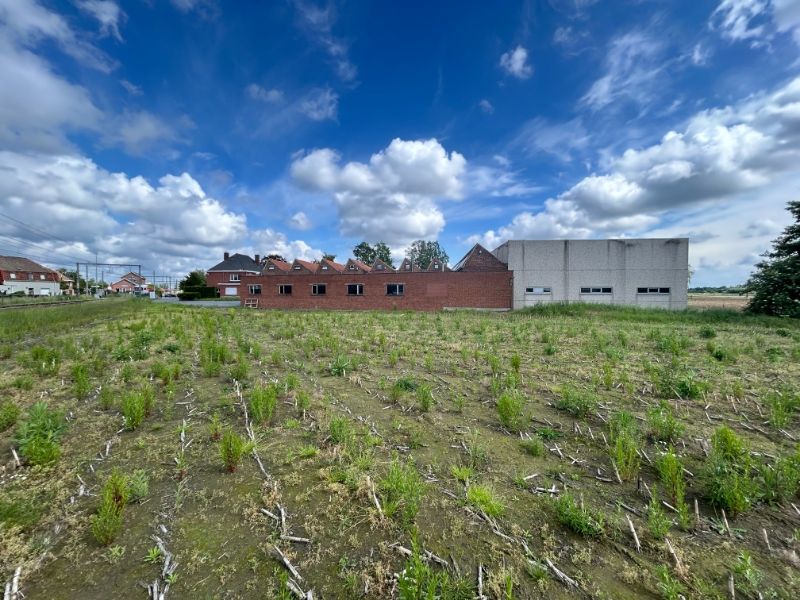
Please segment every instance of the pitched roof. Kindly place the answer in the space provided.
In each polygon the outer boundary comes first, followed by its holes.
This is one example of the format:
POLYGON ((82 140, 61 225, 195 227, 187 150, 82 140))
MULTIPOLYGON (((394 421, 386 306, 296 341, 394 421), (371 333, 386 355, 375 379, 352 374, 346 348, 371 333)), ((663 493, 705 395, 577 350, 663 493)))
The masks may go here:
POLYGON ((266 259, 261 272, 274 269, 269 269, 269 265, 274 265, 276 269, 282 271, 287 272, 291 270, 291 265, 288 263, 280 260, 267 258, 269 259, 266 259))
POLYGON ((295 259, 292 269, 293 271, 295 265, 299 265, 312 273, 316 273, 319 266, 317 263, 315 263, 298 259, 295 259))
POLYGON ((251 257, 242 254, 236 253, 209 269, 208 272, 217 271, 246 271, 259 272, 259 266, 251 257))
POLYGON ((52 273, 52 270, 24 257, 0 256, 0 270, 11 271, 21 271, 43 273, 52 273))
POLYGON ((326 259, 323 258, 320 263, 320 266, 323 267, 326 265, 331 269, 339 273, 344 272, 345 268, 345 264, 338 263, 332 260, 326 259))
POLYGON ((372 266, 372 271, 381 271, 394 272, 395 268, 391 265, 380 259, 376 259, 372 266))
POLYGON ((366 273, 370 272, 372 269, 370 266, 359 260, 351 258, 347 262, 345 266, 347 271, 355 270, 351 267, 355 266, 357 270, 358 269, 366 273))
POLYGON ((471 262, 479 257, 483 260, 495 266, 500 270, 507 268, 507 264, 501 261, 485 248, 479 244, 475 244, 467 253, 452 269, 453 271, 474 270, 469 268, 471 262))
POLYGON ((410 258, 406 257, 403 261, 398 269, 398 271, 408 272, 409 271, 413 272, 422 270, 419 266, 413 263, 410 258))

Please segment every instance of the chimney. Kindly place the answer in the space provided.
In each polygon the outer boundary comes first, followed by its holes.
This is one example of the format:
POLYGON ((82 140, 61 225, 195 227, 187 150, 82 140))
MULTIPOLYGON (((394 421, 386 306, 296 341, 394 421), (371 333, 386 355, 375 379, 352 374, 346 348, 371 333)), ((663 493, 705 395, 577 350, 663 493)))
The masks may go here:
POLYGON ((230 256, 228 251, 224 252, 224 260, 228 260, 230 256))
POLYGON ((260 264, 260 256, 259 254, 255 254, 255 256, 254 260, 256 264, 260 264))

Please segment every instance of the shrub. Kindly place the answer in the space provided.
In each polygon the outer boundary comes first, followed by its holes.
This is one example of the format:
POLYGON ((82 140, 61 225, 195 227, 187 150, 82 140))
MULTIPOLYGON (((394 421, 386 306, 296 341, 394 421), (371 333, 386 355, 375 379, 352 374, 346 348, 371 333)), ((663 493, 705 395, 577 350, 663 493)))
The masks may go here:
POLYGON ((144 469, 136 469, 128 479, 128 494, 130 502, 139 502, 145 498, 146 498, 149 492, 149 479, 147 473, 144 469))
POLYGON ((772 425, 777 428, 783 428, 790 422, 792 415, 797 409, 800 402, 800 397, 796 394, 789 390, 770 391, 765 399, 769 412, 769 418, 772 425))
POLYGON ((16 424, 20 411, 19 407, 11 400, 4 400, 0 405, 0 432, 5 431, 16 424))
POLYGON ((451 468, 451 473, 456 479, 462 483, 467 484, 472 477, 474 477, 474 471, 471 467, 467 466, 461 466, 453 465, 451 468))
POLYGON ((336 444, 349 445, 354 437, 354 433, 350 421, 344 417, 335 417, 331 419, 329 426, 330 438, 336 444))
POLYGON ((145 418, 145 408, 143 396, 137 392, 129 392, 123 398, 121 404, 121 409, 124 419, 125 427, 132 431, 139 427, 145 418))
POLYGON ((453 579, 447 571, 435 571, 427 559, 423 558, 416 534, 412 538, 412 552, 405 564, 397 580, 397 588, 399 600, 418 600, 439 598, 445 600, 472 600, 477 592, 471 582, 459 576, 453 579))
POLYGON ((16 388, 22 390, 31 390, 33 387, 34 381, 31 375, 27 374, 23 374, 18 376, 13 380, 12 385, 16 388))
POLYGON ((115 468, 103 485, 102 496, 103 502, 107 502, 112 503, 121 510, 127 503, 129 499, 129 479, 115 468))
POLYGON ((696 399, 700 398, 708 391, 709 387, 708 383, 697 378, 697 375, 692 371, 673 363, 655 371, 655 381, 657 389, 660 395, 669 398, 676 397, 686 399, 696 399))
POLYGON ((106 410, 110 409, 113 404, 113 393, 107 382, 101 385, 99 396, 99 400, 100 406, 102 410, 106 410))
POLYGON ((118 506, 113 502, 104 497, 97 512, 93 517, 91 523, 91 532, 95 539, 102 545, 109 545, 116 537, 122 525, 122 508, 118 506))
POLYGON ((520 448, 525 452, 530 455, 535 457, 539 457, 544 456, 545 452, 545 448, 544 444, 541 439, 534 438, 529 440, 524 440, 520 442, 520 448))
POLYGON ((639 469, 640 461, 638 451, 640 444, 638 428, 635 419, 632 414, 626 411, 618 411, 609 423, 610 455, 620 475, 621 479, 628 480, 635 476, 639 469))
POLYGON ((711 339, 716 337, 716 331, 712 327, 708 326, 702 326, 698 332, 699 337, 706 339, 711 339))
POLYGON ((727 510, 732 515, 743 512, 749 508, 753 502, 756 490, 751 474, 751 461, 748 448, 729 427, 724 426, 717 429, 711 439, 711 451, 704 467, 704 477, 706 485, 706 495, 713 504, 727 510))
POLYGON ((249 402, 249 407, 253 421, 261 425, 267 425, 272 418, 277 402, 277 389, 274 385, 263 386, 259 384, 251 391, 249 402))
POLYGON ((415 466, 410 460, 404 463, 395 458, 390 466, 388 473, 380 482, 379 487, 382 493, 384 511, 387 516, 399 520, 403 526, 407 527, 413 524, 419 509, 425 490, 424 484, 415 466))
POLYGON ((706 346, 708 352, 714 359, 720 362, 735 362, 736 358, 736 354, 734 350, 728 347, 713 343, 709 341, 706 346))
POLYGON ((647 521, 649 530, 651 534, 656 540, 663 540, 670 528, 671 522, 664 512, 660 504, 658 497, 658 489, 654 487, 652 496, 647 508, 647 521))
POLYGON ((236 471, 240 463, 243 456, 253 448, 253 444, 247 441, 231 429, 226 429, 221 438, 219 445, 221 458, 227 471, 232 472, 236 471))
POLYGON ((598 537, 602 535, 604 531, 604 520, 601 514, 595 513, 585 507, 581 499, 580 505, 569 492, 564 492, 553 501, 557 517, 560 523, 575 532, 587 537, 598 537))
POLYGON ((672 408, 668 402, 661 400, 657 406, 650 409, 647 413, 648 430, 653 439, 658 441, 669 442, 675 441, 682 433, 684 428, 682 424, 676 419, 672 408))
POLYGON ((429 412, 434 402, 431 387, 426 384, 422 384, 417 388, 416 393, 417 401, 422 412, 429 412))
POLYGON ((794 455, 787 458, 778 457, 773 465, 764 464, 758 468, 758 479, 760 490, 760 499, 770 504, 776 504, 790 499, 800 492, 800 446, 794 455))
POLYGON ((658 587, 663 600, 679 600, 685 597, 686 592, 684 586, 678 578, 674 577, 666 566, 662 565, 657 567, 656 573, 658 578, 658 587))
POLYGON ((88 395, 91 388, 87 369, 85 365, 81 364, 77 364, 72 367, 73 388, 75 395, 78 399, 83 399, 88 395))
POLYGON ((524 423, 524 399, 521 393, 516 390, 507 390, 501 394, 497 402, 497 409, 500 420, 505 427, 511 431, 516 432, 522 428, 524 423))
POLYGON ((593 393, 586 391, 577 389, 571 386, 563 386, 560 397, 556 399, 555 404, 556 408, 563 410, 579 418, 583 418, 596 408, 598 401, 597 397, 593 393))
POLYGON ((66 426, 61 412, 50 409, 44 401, 38 401, 30 408, 28 418, 20 424, 17 433, 17 439, 19 446, 20 454, 28 460, 32 465, 42 465, 54 462, 60 457, 61 450, 59 443, 59 439, 66 426))
POLYGON ((61 357, 58 351, 53 349, 43 347, 37 345, 32 348, 30 354, 30 361, 31 365, 38 375, 42 377, 56 375, 59 370, 61 357))
POLYGON ((353 370, 352 362, 351 359, 343 355, 337 355, 335 359, 330 363, 328 369, 329 373, 334 376, 345 376, 347 372, 353 370))
POLYGON ((208 426, 208 430, 209 436, 212 441, 217 441, 221 438, 222 432, 222 427, 220 419, 219 414, 215 412, 212 416, 208 426))
POLYGON ((491 487, 474 484, 467 488, 466 498, 468 503, 491 517, 498 517, 502 515, 505 509, 504 505, 500 499, 496 497, 494 492, 491 487))
POLYGON ((656 466, 660 477, 661 483, 668 497, 676 506, 684 503, 685 485, 683 474, 683 467, 681 461, 671 448, 670 450, 657 460, 656 466))

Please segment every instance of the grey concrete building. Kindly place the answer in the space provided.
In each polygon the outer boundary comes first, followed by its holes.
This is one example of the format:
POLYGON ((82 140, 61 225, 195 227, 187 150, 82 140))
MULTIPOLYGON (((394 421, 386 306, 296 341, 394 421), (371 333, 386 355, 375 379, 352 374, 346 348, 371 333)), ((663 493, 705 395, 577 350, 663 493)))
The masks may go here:
POLYGON ((665 239, 571 240, 509 240, 494 250, 493 254, 513 271, 513 309, 545 303, 572 303, 576 302, 627 305, 672 309, 685 309, 687 305, 688 279, 688 238, 665 239))

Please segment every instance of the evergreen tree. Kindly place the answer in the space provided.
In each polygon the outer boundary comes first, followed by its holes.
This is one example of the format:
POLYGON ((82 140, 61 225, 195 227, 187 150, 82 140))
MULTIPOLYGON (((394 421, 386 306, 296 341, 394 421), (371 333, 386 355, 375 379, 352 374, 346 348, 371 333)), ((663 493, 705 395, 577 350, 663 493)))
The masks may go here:
POLYGON ((202 286, 206 286, 206 276, 204 271, 200 270, 196 270, 189 273, 184 279, 179 282, 179 289, 184 290, 188 287, 202 286))
POLYGON ((773 243, 773 249, 764 255, 767 260, 762 261, 756 265, 756 272, 752 274, 746 285, 746 291, 753 295, 747 307, 748 312, 800 318, 800 201, 790 201, 787 208, 795 219, 773 243))

